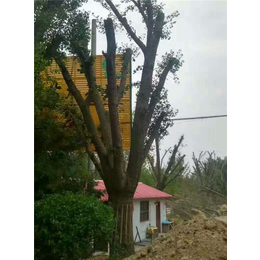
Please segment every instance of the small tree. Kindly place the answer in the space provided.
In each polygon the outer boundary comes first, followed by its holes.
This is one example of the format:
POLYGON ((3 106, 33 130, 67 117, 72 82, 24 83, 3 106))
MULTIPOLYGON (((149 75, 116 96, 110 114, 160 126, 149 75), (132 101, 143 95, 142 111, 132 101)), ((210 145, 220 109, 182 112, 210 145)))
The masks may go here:
POLYGON ((170 148, 166 150, 162 158, 161 159, 160 152, 159 144, 159 140, 158 136, 155 140, 156 156, 155 154, 156 162, 154 162, 154 157, 150 154, 149 153, 147 157, 153 173, 156 183, 156 188, 162 191, 172 182, 178 177, 184 174, 187 169, 187 165, 184 164, 184 161, 185 155, 181 155, 179 151, 181 145, 184 139, 184 135, 183 137, 182 135, 178 142, 178 144, 174 146, 173 150, 170 149, 170 148), (172 153, 171 154, 171 155, 168 162, 165 167, 164 165, 163 167, 163 161, 168 152, 172 153))

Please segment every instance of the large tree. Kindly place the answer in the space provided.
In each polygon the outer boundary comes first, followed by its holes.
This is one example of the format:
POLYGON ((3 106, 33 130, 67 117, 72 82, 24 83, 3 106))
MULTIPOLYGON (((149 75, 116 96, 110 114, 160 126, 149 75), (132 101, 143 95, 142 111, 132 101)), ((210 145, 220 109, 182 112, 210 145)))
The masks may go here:
POLYGON ((173 149, 169 148, 165 151, 162 157, 161 158, 159 142, 159 137, 155 137, 155 148, 156 152, 155 157, 151 154, 150 155, 149 153, 147 157, 156 183, 156 188, 162 191, 171 183, 178 177, 184 174, 187 169, 187 165, 185 165, 184 161, 185 155, 181 155, 180 150, 180 148, 184 139, 184 135, 183 137, 182 135, 177 144, 178 145, 174 145, 173 149), (168 161, 166 165, 163 164, 163 161, 168 152, 172 153, 171 154, 168 161))
MULTIPOLYGON (((167 101, 167 92, 164 87, 167 75, 171 73, 175 74, 182 65, 182 56, 180 52, 175 53, 171 50, 164 55, 161 61, 156 64, 158 47, 161 39, 170 39, 170 29, 174 23, 173 19, 178 16, 178 12, 165 16, 163 6, 155 1, 123 1, 127 7, 125 12, 120 11, 117 6, 111 0, 98 1, 108 10, 113 17, 104 20, 104 25, 107 41, 107 50, 103 52, 106 60, 108 84, 106 96, 108 103, 108 110, 105 109, 104 101, 96 82, 94 67, 94 59, 87 48, 89 39, 88 26, 88 13, 78 9, 83 1, 68 0, 60 5, 65 7, 71 2, 71 9, 55 15, 50 29, 43 33, 43 39, 46 44, 46 53, 56 61, 71 94, 75 99, 80 109, 91 141, 95 145, 96 153, 90 150, 90 145, 86 146, 88 154, 105 183, 111 204, 114 208, 119 221, 117 225, 117 240, 125 249, 127 255, 134 253, 133 230, 131 220, 133 196, 140 176, 142 166, 146 157, 155 138, 159 134, 165 133, 166 129, 171 125, 171 118, 174 114, 167 101), (131 148, 127 166, 123 151, 118 109, 119 103, 126 88, 126 78, 129 71, 133 50, 127 48, 123 51, 122 70, 122 77, 118 87, 116 82, 117 78, 115 63, 117 48, 115 33, 115 25, 121 26, 130 38, 142 52, 144 60, 143 65, 138 67, 141 71, 141 78, 138 84, 138 92, 132 129, 131 148), (85 74, 89 88, 87 96, 83 97, 77 88, 66 66, 66 56, 69 53, 77 57, 81 66, 81 72, 85 74), (139 37, 126 18, 128 10, 139 13, 146 28, 146 43, 139 37), (90 103, 95 104, 100 123, 101 137, 93 120, 90 110, 90 103)), ((38 8, 37 12, 39 18, 44 8, 38 8)))

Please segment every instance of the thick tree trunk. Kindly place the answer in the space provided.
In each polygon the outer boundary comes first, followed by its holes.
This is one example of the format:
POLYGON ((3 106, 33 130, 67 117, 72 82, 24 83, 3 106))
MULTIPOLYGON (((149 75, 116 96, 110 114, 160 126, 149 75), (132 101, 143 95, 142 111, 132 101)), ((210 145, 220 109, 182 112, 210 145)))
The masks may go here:
POLYGON ((109 195, 109 201, 114 209, 115 213, 116 221, 116 230, 113 237, 113 241, 111 245, 111 249, 110 253, 112 257, 115 252, 122 254, 122 257, 126 257, 134 254, 133 228, 133 221, 132 217, 133 211, 133 196, 126 196, 121 193, 109 195), (120 249, 118 248, 120 245, 120 249))

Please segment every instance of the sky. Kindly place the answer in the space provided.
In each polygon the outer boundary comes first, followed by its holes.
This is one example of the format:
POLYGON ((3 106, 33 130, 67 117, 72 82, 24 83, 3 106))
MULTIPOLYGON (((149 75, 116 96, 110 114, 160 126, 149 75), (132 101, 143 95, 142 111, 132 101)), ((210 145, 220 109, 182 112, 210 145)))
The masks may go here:
MULTIPOLYGON (((165 40, 161 41, 158 51, 158 59, 167 51, 171 50, 178 51, 179 49, 183 52, 184 65, 177 74, 180 83, 176 84, 170 74, 165 86, 168 91, 168 98, 172 107, 179 110, 176 118, 195 117, 227 114, 227 2, 210 0, 204 1, 177 1, 163 0, 166 15, 179 10, 180 16, 176 18, 176 23, 173 28, 171 41, 165 40)), ((184 145, 181 149, 181 153, 186 154, 185 160, 192 166, 192 153, 194 152, 196 156, 202 151, 215 151, 217 156, 222 157, 227 156, 227 118, 208 119, 183 121, 176 121, 173 126, 168 130, 170 134, 161 141, 161 148, 162 152, 177 143, 181 135, 184 135, 184 145)), ((100 16, 106 18, 108 13, 97 3, 91 0, 82 7, 89 11, 96 13, 100 16)), ((141 19, 139 13, 128 15, 127 19, 132 21, 132 25, 136 30, 137 35, 142 35, 145 31, 141 24, 141 19)), ((105 35, 97 33, 97 56, 107 49, 105 35)), ((116 33, 116 40, 119 46, 122 43, 130 43, 124 31, 116 33)), ((142 63, 143 59, 141 54, 133 65, 133 68, 142 63)), ((139 80, 141 73, 133 74, 132 82, 139 80)), ((133 108, 135 105, 135 88, 132 96, 133 108)), ((120 1, 112 1, 116 4, 120 1)))

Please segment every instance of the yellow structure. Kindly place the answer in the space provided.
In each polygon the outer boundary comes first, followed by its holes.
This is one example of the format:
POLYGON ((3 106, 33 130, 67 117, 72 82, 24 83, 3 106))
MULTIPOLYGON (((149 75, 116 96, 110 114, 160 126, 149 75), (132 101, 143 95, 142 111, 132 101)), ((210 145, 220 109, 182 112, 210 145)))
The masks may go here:
MULTIPOLYGON (((124 96, 123 96, 119 105, 119 116, 121 128, 122 137, 123 141, 123 150, 130 150, 131 132, 131 93, 130 87, 128 87, 125 92, 124 96)), ((75 84, 85 99, 87 92, 88 94, 88 86, 87 81, 84 74, 80 72, 80 66, 77 60, 72 57, 68 57, 66 66, 75 84)), ((105 89, 107 84, 106 69, 105 59, 103 55, 96 55, 94 66, 96 75, 96 84, 105 89)), ((65 82, 57 64, 53 62, 50 68, 50 76, 54 77, 61 88, 58 92, 62 94, 67 96, 69 94, 67 86, 65 82)), ((119 86, 122 64, 122 55, 116 55, 116 71, 118 76, 117 83, 119 86)), ((94 104, 90 107, 94 122, 97 126, 100 124, 99 120, 94 104)), ((126 85, 130 86, 130 72, 127 75, 126 85)), ((104 103, 105 108, 108 109, 107 99, 104 103)))

